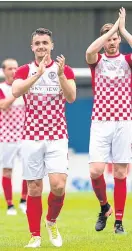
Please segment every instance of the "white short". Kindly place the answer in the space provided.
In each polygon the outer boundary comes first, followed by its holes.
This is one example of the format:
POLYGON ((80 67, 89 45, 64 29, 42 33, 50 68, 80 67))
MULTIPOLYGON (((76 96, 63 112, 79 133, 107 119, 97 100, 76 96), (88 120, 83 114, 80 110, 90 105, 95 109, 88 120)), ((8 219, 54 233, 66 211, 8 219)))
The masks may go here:
POLYGON ((14 166, 14 162, 16 158, 17 157, 21 158, 20 150, 21 148, 21 142, 0 142, 0 164, 1 168, 8 168, 12 169, 14 166))
POLYGON ((36 141, 26 140, 22 141, 22 150, 21 155, 22 153, 23 171, 23 178, 27 180, 32 180, 41 179, 46 175, 49 173, 63 173, 68 174, 68 140, 66 139, 61 139, 59 140, 55 140, 49 141, 51 140, 36 141))
POLYGON ((90 162, 101 162, 106 163, 110 162, 117 163, 129 163, 131 162, 132 150, 131 152, 132 135, 131 130, 132 132, 132 121, 92 121, 90 133, 89 157, 90 162))

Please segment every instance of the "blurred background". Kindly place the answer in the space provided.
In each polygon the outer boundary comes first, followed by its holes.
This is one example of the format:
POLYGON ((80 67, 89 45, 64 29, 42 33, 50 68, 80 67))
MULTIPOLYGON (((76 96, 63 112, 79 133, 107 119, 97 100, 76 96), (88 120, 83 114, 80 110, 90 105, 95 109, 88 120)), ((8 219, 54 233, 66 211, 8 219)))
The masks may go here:
MULTIPOLYGON (((69 134, 69 149, 71 176, 70 186, 75 189, 86 190, 90 189, 88 169, 88 150, 89 142, 90 120, 91 115, 93 98, 92 95, 90 71, 85 60, 85 52, 90 43, 96 39, 99 35, 99 31, 103 24, 114 22, 118 19, 118 11, 121 6, 126 7, 127 15, 126 26, 129 32, 132 33, 131 25, 132 9, 132 2, 118 2, 108 1, 104 2, 76 1, 57 1, 46 1, 38 2, 40 1, 11 2, 13 1, 3 2, 0 1, 0 63, 6 58, 15 58, 18 62, 21 65, 32 61, 33 57, 30 47, 30 40, 32 32, 39 27, 44 27, 50 29, 53 33, 53 38, 55 46, 53 53, 53 59, 56 59, 56 56, 62 54, 66 57, 66 63, 72 67, 75 73, 77 86, 77 99, 72 105, 66 104, 66 112, 69 134)), ((121 49, 122 54, 132 52, 130 47, 122 38, 121 49)), ((3 79, 3 75, 0 71, 1 80, 3 79)), ((110 187, 112 186, 110 182, 110 187)))

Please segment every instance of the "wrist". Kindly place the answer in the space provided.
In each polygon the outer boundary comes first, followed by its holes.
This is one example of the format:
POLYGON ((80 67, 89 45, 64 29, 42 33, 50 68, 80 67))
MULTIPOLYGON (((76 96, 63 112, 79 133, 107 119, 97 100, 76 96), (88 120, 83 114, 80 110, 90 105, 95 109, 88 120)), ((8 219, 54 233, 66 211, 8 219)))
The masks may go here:
POLYGON ((35 76, 34 74, 35 78, 40 78, 41 75, 43 75, 38 72, 36 72, 35 76))
POLYGON ((60 78, 64 78, 65 76, 64 72, 60 73, 62 74, 58 74, 59 79, 60 78))
POLYGON ((64 72, 62 72, 58 74, 58 77, 64 77, 65 76, 64 72))
POLYGON ((119 32, 123 33, 127 30, 125 29, 127 28, 123 27, 118 29, 121 31, 119 32))

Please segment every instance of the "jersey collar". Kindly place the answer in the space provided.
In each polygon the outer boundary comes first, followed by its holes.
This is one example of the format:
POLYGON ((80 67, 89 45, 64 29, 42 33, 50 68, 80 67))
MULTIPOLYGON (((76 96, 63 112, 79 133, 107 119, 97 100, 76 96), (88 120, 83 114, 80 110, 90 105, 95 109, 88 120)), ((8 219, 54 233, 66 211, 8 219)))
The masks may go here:
POLYGON ((120 55, 120 53, 116 55, 112 56, 108 55, 107 56, 105 52, 105 56, 109 58, 113 58, 121 56, 120 55))
MULTIPOLYGON (((52 66, 54 62, 54 60, 52 60, 50 64, 45 67, 48 68, 52 66)), ((37 62, 36 63, 36 59, 34 62, 37 67, 39 66, 37 62)))

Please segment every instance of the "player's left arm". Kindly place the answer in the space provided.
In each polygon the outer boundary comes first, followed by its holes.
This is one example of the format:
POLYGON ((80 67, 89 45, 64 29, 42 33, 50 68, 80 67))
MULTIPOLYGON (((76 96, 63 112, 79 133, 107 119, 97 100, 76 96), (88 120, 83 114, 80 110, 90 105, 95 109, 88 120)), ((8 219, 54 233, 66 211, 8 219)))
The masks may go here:
POLYGON ((125 8, 122 7, 119 11, 119 28, 120 32, 122 35, 124 37, 131 47, 132 47, 132 35, 127 31, 125 26, 126 12, 125 8))
POLYGON ((75 101, 76 97, 76 87, 74 74, 71 68, 70 67, 65 65, 65 59, 63 55, 57 57, 57 62, 56 62, 58 66, 58 75, 62 91, 63 91, 63 94, 66 99, 68 103, 71 103, 75 101))
POLYGON ((6 98, 2 90, 0 88, 0 108, 1 110, 5 110, 9 108, 15 100, 14 96, 12 95, 10 95, 10 96, 6 98))
POLYGON ((15 99, 12 95, 11 97, 4 99, 0 100, 0 109, 5 110, 9 108, 15 100, 15 99))

